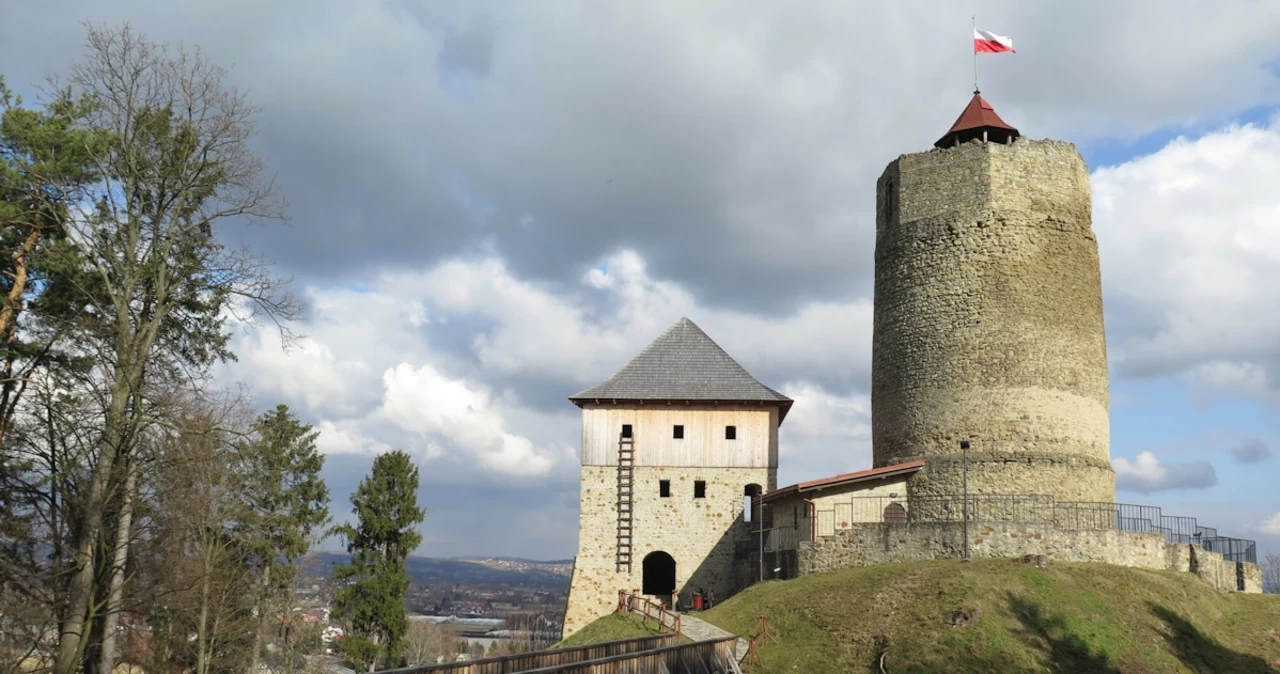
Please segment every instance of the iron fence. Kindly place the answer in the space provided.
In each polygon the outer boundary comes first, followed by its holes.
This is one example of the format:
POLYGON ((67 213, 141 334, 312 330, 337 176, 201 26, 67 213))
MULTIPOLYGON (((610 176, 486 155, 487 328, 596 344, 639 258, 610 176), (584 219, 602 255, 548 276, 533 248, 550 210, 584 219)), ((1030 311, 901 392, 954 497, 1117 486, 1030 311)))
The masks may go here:
POLYGON ((1061 502, 1048 495, 969 494, 966 504, 964 495, 854 496, 814 511, 801 528, 806 530, 786 541, 834 536, 837 531, 868 523, 963 522, 967 507, 968 521, 1005 522, 1043 524, 1066 530, 1113 530, 1161 534, 1168 543, 1189 543, 1201 545, 1206 550, 1222 554, 1226 561, 1257 563, 1255 541, 1221 536, 1215 527, 1201 526, 1195 517, 1165 515, 1159 506, 1105 502, 1061 502))

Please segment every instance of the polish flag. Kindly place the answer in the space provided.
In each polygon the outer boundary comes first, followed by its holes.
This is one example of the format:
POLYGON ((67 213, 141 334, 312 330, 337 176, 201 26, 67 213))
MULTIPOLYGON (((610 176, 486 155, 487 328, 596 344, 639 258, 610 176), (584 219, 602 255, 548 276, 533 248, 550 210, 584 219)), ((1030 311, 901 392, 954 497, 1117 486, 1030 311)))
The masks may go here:
POLYGON ((975 53, 988 53, 1015 52, 1012 38, 995 34, 990 32, 979 30, 974 28, 974 49, 975 53))

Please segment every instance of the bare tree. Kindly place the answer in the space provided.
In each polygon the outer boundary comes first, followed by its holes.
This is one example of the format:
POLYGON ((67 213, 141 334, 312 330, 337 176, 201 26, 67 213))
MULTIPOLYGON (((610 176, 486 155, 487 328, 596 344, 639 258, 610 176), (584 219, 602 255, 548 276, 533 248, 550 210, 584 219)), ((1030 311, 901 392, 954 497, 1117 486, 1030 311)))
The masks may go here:
POLYGON ((242 94, 224 84, 225 72, 196 51, 153 43, 126 26, 118 29, 88 26, 87 55, 74 66, 57 99, 76 105, 79 124, 108 137, 102 147, 87 148, 93 179, 91 208, 75 213, 67 222, 74 255, 64 262, 81 270, 74 280, 75 300, 85 307, 72 326, 102 386, 101 430, 88 469, 74 533, 66 605, 54 670, 58 674, 72 674, 84 656, 94 621, 100 618, 93 600, 116 575, 98 570, 122 568, 128 557, 126 537, 103 528, 107 512, 121 513, 141 432, 151 423, 145 401, 148 380, 201 372, 212 362, 229 357, 224 321, 227 311, 247 319, 263 314, 276 320, 293 318, 298 307, 263 261, 242 251, 226 251, 214 233, 221 223, 283 218, 284 205, 260 158, 251 150, 253 108, 242 94), (114 563, 103 566, 97 556, 101 548, 114 563))
POLYGON ((404 654, 409 665, 426 665, 452 661, 457 655, 459 638, 453 630, 443 625, 424 621, 413 621, 410 625, 406 638, 404 654))

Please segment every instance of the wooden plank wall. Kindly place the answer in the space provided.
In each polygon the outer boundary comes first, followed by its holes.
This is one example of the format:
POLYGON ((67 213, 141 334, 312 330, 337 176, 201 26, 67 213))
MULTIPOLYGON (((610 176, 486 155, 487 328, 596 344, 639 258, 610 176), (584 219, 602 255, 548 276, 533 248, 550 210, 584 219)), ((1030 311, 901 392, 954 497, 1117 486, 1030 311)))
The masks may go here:
POLYGON ((635 441, 635 466, 653 466, 735 468, 777 468, 778 408, 770 405, 694 405, 657 403, 642 406, 602 405, 584 407, 582 419, 582 465, 593 466, 616 465, 619 435, 624 424, 631 424, 635 441), (736 426, 736 440, 726 440, 724 430, 727 425, 736 426), (683 439, 673 438, 673 427, 678 424, 685 426, 683 439))

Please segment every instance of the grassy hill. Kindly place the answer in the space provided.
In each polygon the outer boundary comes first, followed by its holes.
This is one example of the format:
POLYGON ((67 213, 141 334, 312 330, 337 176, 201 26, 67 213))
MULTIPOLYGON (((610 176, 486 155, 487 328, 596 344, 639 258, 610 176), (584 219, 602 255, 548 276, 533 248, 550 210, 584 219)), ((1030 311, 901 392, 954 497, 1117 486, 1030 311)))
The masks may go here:
POLYGON ((1193 673, 1280 674, 1280 597, 1220 593, 1190 575, 1092 564, 1052 564, 1044 571, 1012 560, 979 560, 969 564, 947 561, 854 568, 787 581, 772 581, 756 585, 699 616, 739 635, 754 632, 759 614, 766 613, 774 641, 760 646, 761 663, 746 670, 751 673, 839 674, 880 671, 876 662, 885 653, 886 672, 1085 672, 1099 674, 1193 673))
POLYGON ((561 642, 555 644, 553 648, 571 647, 617 640, 648 636, 659 634, 655 624, 651 621, 648 625, 642 624, 640 617, 618 613, 613 613, 593 622, 561 642))

